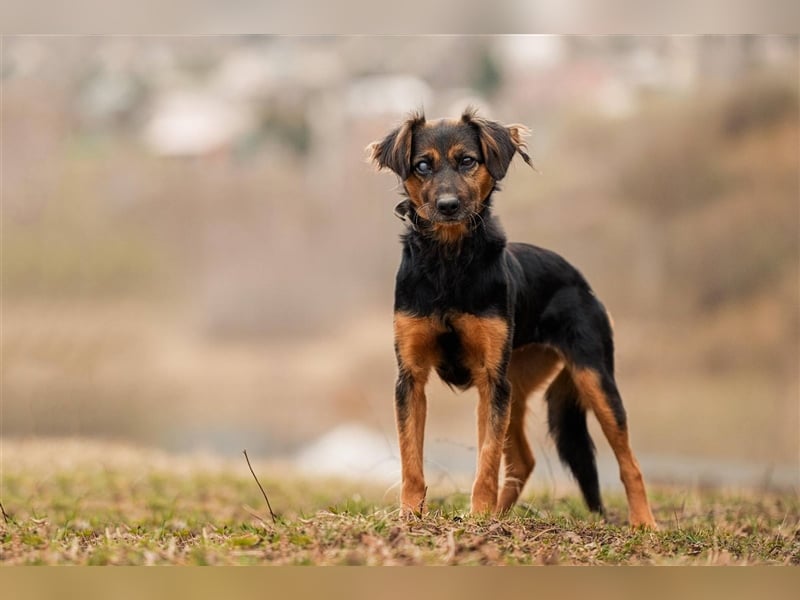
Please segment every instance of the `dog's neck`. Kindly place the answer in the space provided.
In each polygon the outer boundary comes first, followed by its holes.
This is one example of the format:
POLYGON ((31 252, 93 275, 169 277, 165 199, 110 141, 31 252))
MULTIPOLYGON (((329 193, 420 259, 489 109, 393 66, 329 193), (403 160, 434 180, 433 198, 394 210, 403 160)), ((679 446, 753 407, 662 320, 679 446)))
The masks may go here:
POLYGON ((402 237, 405 245, 420 257, 428 257, 434 260, 448 260, 457 259, 470 262, 477 258, 498 254, 505 248, 506 236, 499 222, 493 215, 489 203, 485 204, 480 213, 464 225, 464 233, 455 238, 444 238, 435 228, 432 222, 421 218, 406 199, 407 206, 401 208, 402 202, 395 210, 395 214, 407 224, 407 231, 402 237))

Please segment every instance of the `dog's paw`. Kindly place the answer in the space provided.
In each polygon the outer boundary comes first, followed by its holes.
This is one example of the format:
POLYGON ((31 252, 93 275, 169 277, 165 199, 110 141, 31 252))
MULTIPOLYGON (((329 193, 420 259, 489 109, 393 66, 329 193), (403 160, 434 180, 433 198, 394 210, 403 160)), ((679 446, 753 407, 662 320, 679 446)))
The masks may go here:
POLYGON ((401 500, 401 514, 406 517, 421 517, 426 511, 426 503, 427 487, 425 487, 421 493, 413 493, 403 492, 401 500))
POLYGON ((659 527, 651 513, 648 515, 636 517, 632 516, 630 519, 630 526, 633 528, 643 529, 651 531, 658 531, 659 527))

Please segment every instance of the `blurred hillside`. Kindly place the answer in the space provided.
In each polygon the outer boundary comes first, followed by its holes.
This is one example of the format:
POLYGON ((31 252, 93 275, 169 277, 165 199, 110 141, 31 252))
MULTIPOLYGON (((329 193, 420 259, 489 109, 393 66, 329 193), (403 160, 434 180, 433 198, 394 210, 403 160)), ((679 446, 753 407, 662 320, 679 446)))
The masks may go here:
MULTIPOLYGON (((633 426, 634 445, 644 456, 739 461, 762 468, 798 468, 800 410, 798 400, 798 164, 798 45, 796 37, 507 37, 5 38, 3 56, 2 349, 3 435, 83 435, 129 439, 173 449, 209 448, 221 452, 289 453, 338 423, 354 421, 376 428, 393 446, 391 306, 401 227, 391 212, 398 195, 393 175, 372 173, 362 150, 412 109, 423 105, 430 117, 455 115, 471 102, 490 117, 532 126, 531 146, 539 174, 520 164, 512 168, 495 205, 511 237, 555 249, 581 268, 614 316, 617 331, 619 378, 633 426)), ((442 456, 472 461, 474 396, 456 396, 432 384, 430 447, 442 456)), ((537 447, 547 446, 542 407, 536 402, 530 424, 537 447)))

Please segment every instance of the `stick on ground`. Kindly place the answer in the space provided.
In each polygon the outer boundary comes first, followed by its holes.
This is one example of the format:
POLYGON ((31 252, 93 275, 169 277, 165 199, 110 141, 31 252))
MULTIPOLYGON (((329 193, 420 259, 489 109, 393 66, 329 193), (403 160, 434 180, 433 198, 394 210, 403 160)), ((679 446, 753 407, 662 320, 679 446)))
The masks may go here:
POLYGON ((244 455, 251 473, 259 487, 265 500, 272 519, 274 525, 276 522, 276 517, 272 509, 268 498, 266 493, 264 489, 260 483, 252 467, 248 457, 246 449, 242 451, 244 455))

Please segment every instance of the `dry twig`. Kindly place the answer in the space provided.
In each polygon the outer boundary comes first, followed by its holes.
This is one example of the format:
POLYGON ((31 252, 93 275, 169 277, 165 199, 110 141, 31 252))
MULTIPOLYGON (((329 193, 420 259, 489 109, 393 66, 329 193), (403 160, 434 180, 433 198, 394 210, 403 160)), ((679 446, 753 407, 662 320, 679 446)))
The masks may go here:
POLYGON ((268 498, 266 493, 264 489, 260 483, 252 467, 248 457, 246 449, 242 451, 244 455, 251 473, 259 487, 265 500, 272 519, 274 525, 276 522, 276 517, 272 509, 268 498))

